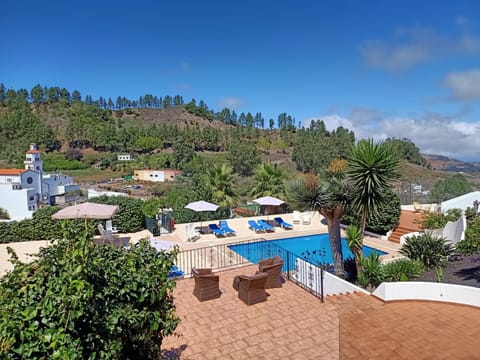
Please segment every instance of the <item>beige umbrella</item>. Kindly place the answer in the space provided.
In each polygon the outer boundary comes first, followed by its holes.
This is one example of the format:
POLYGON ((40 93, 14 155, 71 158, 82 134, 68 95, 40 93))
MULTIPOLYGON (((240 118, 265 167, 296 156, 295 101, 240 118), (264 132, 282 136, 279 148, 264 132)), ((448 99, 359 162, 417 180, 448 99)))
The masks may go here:
POLYGON ((109 205, 86 202, 83 203, 66 207, 60 210, 56 213, 52 215, 52 219, 111 219, 115 214, 118 211, 119 207, 115 205, 109 205))

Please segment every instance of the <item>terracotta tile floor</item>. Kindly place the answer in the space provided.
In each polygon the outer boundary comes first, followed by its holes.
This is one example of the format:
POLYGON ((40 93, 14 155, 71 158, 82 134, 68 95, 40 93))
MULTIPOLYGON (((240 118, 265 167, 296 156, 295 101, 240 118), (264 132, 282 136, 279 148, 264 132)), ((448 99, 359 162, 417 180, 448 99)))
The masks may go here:
POLYGON ((175 334, 165 339, 161 345, 167 359, 191 359, 196 360, 213 359, 381 359, 480 359, 480 310, 472 307, 428 302, 398 302, 385 304, 373 297, 361 294, 328 297, 324 303, 287 280, 282 289, 268 289, 269 296, 266 302, 248 306, 237 298, 237 293, 232 287, 233 277, 239 274, 253 274, 256 269, 255 265, 237 269, 220 272, 220 288, 223 295, 218 299, 200 302, 192 295, 194 284, 193 279, 178 280, 174 293, 177 313, 181 320, 175 334))

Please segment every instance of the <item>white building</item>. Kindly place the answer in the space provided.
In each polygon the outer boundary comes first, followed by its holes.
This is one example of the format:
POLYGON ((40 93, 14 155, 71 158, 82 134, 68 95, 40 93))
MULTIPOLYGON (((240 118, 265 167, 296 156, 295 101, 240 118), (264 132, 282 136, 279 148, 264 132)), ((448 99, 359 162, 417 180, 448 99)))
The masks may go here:
POLYGON ((132 156, 129 154, 118 154, 117 156, 117 160, 120 161, 130 161, 134 160, 132 156))
POLYGON ((169 169, 165 169, 161 170, 134 170, 133 180, 137 180, 144 181, 158 182, 173 181, 177 175, 181 174, 181 171, 177 170, 169 169))
POLYGON ((43 174, 43 162, 41 159, 40 153, 35 144, 32 144, 26 154, 25 165, 25 169, 0 169, 0 207, 6 210, 10 216, 10 220, 21 220, 27 218, 31 218, 34 211, 38 209, 41 203, 50 205, 77 200, 79 196, 79 186, 73 183, 73 178, 62 174, 43 174))
POLYGON ((444 213, 451 209, 455 209, 456 208, 465 211, 468 207, 473 208, 474 201, 480 201, 480 191, 474 191, 443 202, 440 204, 442 213, 444 213))

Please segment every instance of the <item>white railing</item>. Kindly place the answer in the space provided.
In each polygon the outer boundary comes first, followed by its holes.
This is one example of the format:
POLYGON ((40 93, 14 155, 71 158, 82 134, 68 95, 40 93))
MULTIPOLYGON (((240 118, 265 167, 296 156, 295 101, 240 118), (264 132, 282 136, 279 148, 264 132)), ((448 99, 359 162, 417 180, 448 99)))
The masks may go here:
MULTIPOLYGON (((311 264, 297 257, 295 264, 296 271, 293 278, 307 288, 317 293, 321 293, 320 285, 321 287, 320 275, 321 277, 321 271, 320 267, 311 264)), ((356 292, 362 292, 370 295, 369 292, 324 270, 323 287, 324 295, 335 295, 356 292)))

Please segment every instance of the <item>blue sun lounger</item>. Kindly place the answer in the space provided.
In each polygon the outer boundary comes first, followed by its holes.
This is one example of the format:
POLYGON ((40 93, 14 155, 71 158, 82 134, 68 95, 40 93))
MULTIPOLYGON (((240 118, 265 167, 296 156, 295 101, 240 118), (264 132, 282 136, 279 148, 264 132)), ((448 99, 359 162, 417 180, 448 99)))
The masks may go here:
POLYGON ((220 220, 219 223, 219 228, 224 231, 227 235, 236 235, 236 231, 229 227, 229 226, 226 220, 220 220))
POLYGON ((257 223, 264 228, 265 232, 266 231, 274 232, 275 231, 275 227, 266 222, 267 221, 262 220, 258 220, 257 223))
POLYGON ((226 235, 226 232, 223 230, 219 228, 217 224, 209 224, 208 226, 210 230, 214 233, 216 237, 221 237, 226 235))
POLYGON ((277 223, 278 225, 284 229, 293 229, 293 225, 290 224, 286 222, 280 217, 275 217, 274 219, 277 223))
POLYGON ((256 232, 256 233, 265 231, 265 229, 254 220, 248 220, 248 224, 250 229, 256 232))

